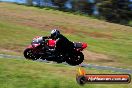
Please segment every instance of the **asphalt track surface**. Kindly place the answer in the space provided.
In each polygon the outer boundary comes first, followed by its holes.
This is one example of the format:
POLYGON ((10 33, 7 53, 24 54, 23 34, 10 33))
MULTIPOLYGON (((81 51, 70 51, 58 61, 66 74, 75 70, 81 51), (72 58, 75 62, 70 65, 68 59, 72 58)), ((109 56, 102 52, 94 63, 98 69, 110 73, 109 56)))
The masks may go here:
MULTIPOLYGON (((108 66, 103 66, 92 64, 83 64, 83 63, 79 66, 86 68, 92 68, 106 70, 110 70, 116 72, 121 72, 127 74, 125 73, 129 74, 132 74, 132 70, 130 69, 119 68, 108 66)), ((4 54, 0 54, 0 58, 7 58, 11 59, 15 58, 20 59, 26 59, 24 57, 20 56, 8 55, 4 54)), ((49 61, 43 60, 39 60, 41 59, 38 60, 36 61, 43 62, 49 63, 49 61)), ((68 65, 69 64, 63 63, 64 64, 68 65)), ((50 62, 51 62, 51 61, 50 60, 50 62)))

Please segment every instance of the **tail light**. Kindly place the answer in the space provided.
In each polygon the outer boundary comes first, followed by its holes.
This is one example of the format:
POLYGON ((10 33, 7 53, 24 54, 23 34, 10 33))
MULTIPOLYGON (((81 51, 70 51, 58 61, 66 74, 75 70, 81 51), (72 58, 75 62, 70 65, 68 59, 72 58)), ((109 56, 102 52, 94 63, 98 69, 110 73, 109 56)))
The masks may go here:
POLYGON ((87 47, 88 46, 87 43, 82 43, 82 47, 83 49, 87 47))

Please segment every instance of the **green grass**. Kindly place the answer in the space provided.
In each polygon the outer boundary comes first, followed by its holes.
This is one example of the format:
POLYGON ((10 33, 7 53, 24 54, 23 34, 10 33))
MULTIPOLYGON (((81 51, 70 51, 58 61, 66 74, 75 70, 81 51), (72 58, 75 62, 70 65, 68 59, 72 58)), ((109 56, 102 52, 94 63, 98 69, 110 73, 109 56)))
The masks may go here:
POLYGON ((132 26, 132 21, 131 22, 130 20, 129 25, 132 26))
MULTIPOLYGON (((0 37, 1 41, 0 46, 0 53, 22 55, 22 53, 25 47, 29 44, 30 44, 32 38, 37 35, 41 35, 44 36, 49 34, 51 29, 54 28, 60 28, 62 33, 67 36, 70 40, 74 41, 87 42, 89 45, 87 49, 87 50, 98 53, 104 54, 114 61, 111 65, 112 66, 123 67, 128 68, 132 68, 132 39, 132 27, 125 26, 106 22, 97 20, 98 19, 92 19, 92 18, 79 15, 75 15, 70 13, 66 13, 56 10, 49 9, 45 8, 41 9, 36 7, 30 7, 22 5, 11 4, 7 3, 0 3, 0 37)), ((91 63, 105 65, 110 62, 105 63, 101 61, 94 61, 88 60, 85 62, 91 63)))
MULTIPOLYGON (((0 58, 0 87, 3 88, 132 88, 131 82, 130 84, 110 84, 89 84, 82 86, 78 85, 76 81, 76 77, 77 71, 79 67, 74 67, 61 64, 51 64, 40 62, 36 62, 24 60, 12 59, 0 58)), ((102 74, 115 73, 115 72, 104 70, 99 70, 90 68, 86 68, 88 69, 84 69, 90 74, 102 74)))
POLYGON ((35 29, 28 27, 24 26, 26 27, 24 27, 17 25, 12 24, 5 22, 1 22, 0 20, 0 28, 1 26, 0 31, 0 38, 2 42, 0 43, 0 47, 4 49, 10 50, 14 49, 12 50, 16 50, 16 52, 22 52, 27 45, 30 44, 30 43, 35 36, 40 35, 40 36, 46 34, 47 34, 47 32, 35 29))

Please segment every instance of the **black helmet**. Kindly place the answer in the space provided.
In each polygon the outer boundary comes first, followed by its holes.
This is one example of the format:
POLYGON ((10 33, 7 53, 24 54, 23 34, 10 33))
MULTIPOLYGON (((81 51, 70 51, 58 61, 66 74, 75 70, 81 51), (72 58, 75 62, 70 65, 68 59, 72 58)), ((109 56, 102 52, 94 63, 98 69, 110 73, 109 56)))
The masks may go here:
POLYGON ((51 32, 51 36, 52 38, 56 38, 60 33, 59 30, 55 29, 54 28, 51 32))

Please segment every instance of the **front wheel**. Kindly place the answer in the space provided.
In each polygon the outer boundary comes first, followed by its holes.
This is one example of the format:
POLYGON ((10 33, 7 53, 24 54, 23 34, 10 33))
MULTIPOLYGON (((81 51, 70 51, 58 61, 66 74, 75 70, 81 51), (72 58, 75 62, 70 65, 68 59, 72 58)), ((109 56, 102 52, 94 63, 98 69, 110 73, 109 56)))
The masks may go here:
POLYGON ((84 56, 82 52, 77 52, 75 53, 71 56, 66 59, 66 62, 71 65, 78 65, 82 63, 84 59, 84 56))
POLYGON ((32 49, 30 49, 28 48, 24 50, 24 54, 23 52, 25 58, 29 60, 36 60, 37 58, 33 53, 32 49))

